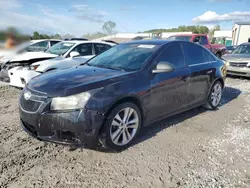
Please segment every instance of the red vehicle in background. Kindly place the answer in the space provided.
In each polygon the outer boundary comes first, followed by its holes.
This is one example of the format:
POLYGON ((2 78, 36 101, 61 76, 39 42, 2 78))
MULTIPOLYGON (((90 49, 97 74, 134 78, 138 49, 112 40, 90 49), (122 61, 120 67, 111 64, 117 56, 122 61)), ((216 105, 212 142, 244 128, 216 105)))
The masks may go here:
POLYGON ((216 56, 220 58, 220 57, 226 53, 226 50, 225 45, 219 44, 211 44, 207 35, 205 34, 182 34, 180 35, 173 35, 169 37, 168 36, 168 40, 181 40, 188 41, 192 42, 197 43, 207 48, 213 52, 216 56))

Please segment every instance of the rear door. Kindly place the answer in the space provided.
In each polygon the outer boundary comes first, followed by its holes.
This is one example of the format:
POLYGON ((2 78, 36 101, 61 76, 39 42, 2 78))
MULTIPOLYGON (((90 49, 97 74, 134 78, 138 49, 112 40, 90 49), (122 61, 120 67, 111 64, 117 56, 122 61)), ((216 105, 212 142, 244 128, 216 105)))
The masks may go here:
POLYGON ((191 43, 186 43, 186 42, 182 44, 186 61, 190 69, 191 73, 190 84, 189 99, 188 104, 189 102, 189 106, 196 105, 203 102, 207 99, 206 98, 210 85, 210 79, 211 81, 213 76, 214 77, 216 69, 212 68, 211 63, 213 63, 216 61, 214 57, 211 53, 211 52, 199 45, 198 45, 191 43))
POLYGON ((168 45, 164 51, 164 52, 159 55, 156 59, 152 68, 153 70, 157 63, 163 61, 167 62, 173 65, 176 69, 172 72, 166 73, 151 73, 151 98, 149 107, 148 112, 149 110, 149 121, 155 119, 162 119, 163 117, 176 112, 181 109, 185 108, 187 105, 187 100, 189 88, 189 81, 190 73, 189 68, 185 63, 183 51, 179 42, 175 42, 168 45))

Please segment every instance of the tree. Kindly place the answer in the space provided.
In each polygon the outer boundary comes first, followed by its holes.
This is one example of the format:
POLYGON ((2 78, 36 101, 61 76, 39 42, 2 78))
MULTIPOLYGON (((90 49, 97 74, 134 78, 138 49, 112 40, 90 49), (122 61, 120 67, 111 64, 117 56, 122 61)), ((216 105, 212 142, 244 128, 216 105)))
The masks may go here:
POLYGON ((215 25, 209 32, 209 36, 211 39, 214 35, 214 32, 217 31, 221 30, 220 29, 220 25, 215 25))
POLYGON ((40 39, 40 34, 39 33, 35 31, 33 34, 32 38, 35 40, 38 39, 40 39))
POLYGON ((153 32, 154 33, 171 32, 191 32, 199 34, 207 34, 209 33, 209 29, 205 26, 188 26, 182 25, 177 28, 163 29, 154 29, 147 31, 143 32, 145 33, 149 33, 153 32))
POLYGON ((109 22, 105 22, 102 27, 103 31, 110 35, 114 33, 114 30, 116 26, 116 23, 111 21, 107 21, 109 22))
POLYGON ((14 27, 8 27, 6 31, 8 33, 10 33, 16 36, 19 35, 19 31, 14 27))
POLYGON ((51 35, 51 38, 57 39, 61 40, 62 38, 58 33, 56 34, 52 37, 51 35))

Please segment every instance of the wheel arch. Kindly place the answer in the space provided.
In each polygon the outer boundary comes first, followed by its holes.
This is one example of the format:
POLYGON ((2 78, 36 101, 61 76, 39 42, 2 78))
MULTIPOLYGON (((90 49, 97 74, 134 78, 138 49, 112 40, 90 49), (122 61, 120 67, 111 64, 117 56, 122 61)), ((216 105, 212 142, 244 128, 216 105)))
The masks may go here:
POLYGON ((135 104, 139 109, 141 114, 142 120, 144 119, 145 110, 142 104, 140 99, 136 96, 134 95, 130 95, 128 96, 124 96, 118 99, 111 104, 105 113, 106 118, 114 108, 118 105, 126 102, 130 102, 135 104))
POLYGON ((215 83, 218 81, 222 84, 222 88, 224 89, 225 85, 223 78, 219 77, 220 78, 216 78, 212 83, 210 86, 209 91, 207 97, 209 97, 209 95, 215 83))

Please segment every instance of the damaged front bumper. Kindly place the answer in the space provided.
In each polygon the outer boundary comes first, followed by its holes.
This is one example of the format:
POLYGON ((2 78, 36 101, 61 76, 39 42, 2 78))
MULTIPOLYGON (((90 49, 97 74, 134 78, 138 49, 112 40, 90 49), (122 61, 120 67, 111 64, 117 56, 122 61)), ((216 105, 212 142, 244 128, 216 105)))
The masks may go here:
POLYGON ((100 129, 105 119, 104 115, 95 111, 84 109, 77 110, 73 111, 49 111, 51 99, 42 98, 43 102, 42 102, 37 99, 24 99, 23 94, 20 98, 19 112, 20 114, 21 125, 26 132, 32 136, 40 140, 52 142, 62 144, 78 146, 82 145, 85 147, 93 147, 97 146, 98 142, 98 138, 100 129))
POLYGON ((33 78, 41 74, 42 73, 37 72, 33 70, 23 69, 23 67, 16 67, 9 70, 8 73, 10 80, 9 85, 16 87, 23 88, 24 88, 27 83, 33 78))

